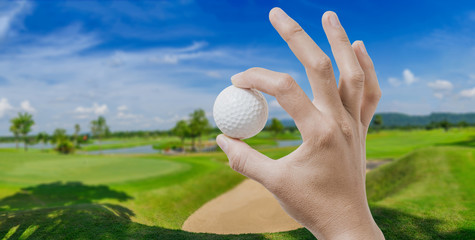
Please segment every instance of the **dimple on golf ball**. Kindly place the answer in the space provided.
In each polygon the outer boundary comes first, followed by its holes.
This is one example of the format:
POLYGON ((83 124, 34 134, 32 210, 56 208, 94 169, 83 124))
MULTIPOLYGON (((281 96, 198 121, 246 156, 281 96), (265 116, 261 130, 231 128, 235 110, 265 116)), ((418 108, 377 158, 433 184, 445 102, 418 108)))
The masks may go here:
POLYGON ((224 89, 218 96, 215 101, 213 109, 213 117, 218 128, 226 135, 233 138, 244 139, 254 136, 262 130, 267 122, 268 114, 268 107, 266 99, 259 90, 251 89, 245 89, 236 87, 232 85, 224 89))

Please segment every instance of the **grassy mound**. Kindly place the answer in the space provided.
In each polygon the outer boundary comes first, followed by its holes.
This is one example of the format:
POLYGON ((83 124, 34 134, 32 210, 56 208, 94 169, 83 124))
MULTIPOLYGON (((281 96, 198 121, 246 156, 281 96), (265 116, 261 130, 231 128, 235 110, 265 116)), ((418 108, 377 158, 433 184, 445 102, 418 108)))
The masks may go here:
POLYGON ((475 152, 474 148, 452 147, 432 147, 415 151, 405 157, 384 166, 367 174, 367 194, 373 214, 376 220, 388 239, 475 239, 475 190, 474 186, 475 180, 475 152))

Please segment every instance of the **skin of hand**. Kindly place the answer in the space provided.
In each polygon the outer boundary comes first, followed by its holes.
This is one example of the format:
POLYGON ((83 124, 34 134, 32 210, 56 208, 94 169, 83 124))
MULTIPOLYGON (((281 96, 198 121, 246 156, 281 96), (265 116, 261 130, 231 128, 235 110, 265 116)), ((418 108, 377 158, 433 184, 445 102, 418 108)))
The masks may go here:
POLYGON ((366 168, 365 143, 368 127, 381 96, 379 85, 372 61, 366 51, 363 42, 357 41, 351 44, 335 12, 326 12, 322 18, 322 23, 340 73, 339 86, 337 86, 330 58, 325 54, 297 23, 279 8, 275 8, 270 11, 269 20, 305 68, 315 98, 311 101, 290 75, 259 68, 252 68, 231 77, 233 85, 243 88, 254 88, 273 96, 294 120, 302 136, 303 142, 295 151, 278 160, 271 159, 253 149, 242 141, 221 135, 217 136, 217 142, 228 157, 230 165, 234 170, 260 183, 272 193, 286 212, 319 239, 384 239, 383 235, 373 219, 367 201, 365 187, 366 168))

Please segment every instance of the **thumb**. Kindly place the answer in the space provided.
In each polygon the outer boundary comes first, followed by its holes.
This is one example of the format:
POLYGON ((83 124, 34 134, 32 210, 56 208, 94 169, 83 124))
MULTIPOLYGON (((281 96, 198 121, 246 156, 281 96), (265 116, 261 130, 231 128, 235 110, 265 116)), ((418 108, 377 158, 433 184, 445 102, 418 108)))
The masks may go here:
POLYGON ((232 169, 262 184, 268 180, 269 180, 268 174, 274 172, 270 169, 274 168, 276 161, 273 160, 255 150, 241 140, 233 139, 221 134, 216 139, 217 143, 227 156, 229 160, 229 164, 232 169))

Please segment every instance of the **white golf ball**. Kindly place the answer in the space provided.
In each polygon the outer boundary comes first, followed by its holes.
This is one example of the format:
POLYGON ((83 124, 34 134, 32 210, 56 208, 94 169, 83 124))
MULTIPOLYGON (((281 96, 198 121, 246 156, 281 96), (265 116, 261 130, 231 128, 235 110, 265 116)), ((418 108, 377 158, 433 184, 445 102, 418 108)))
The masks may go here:
POLYGON ((266 99, 259 90, 251 89, 244 89, 233 86, 229 86, 222 91, 218 96, 215 101, 213 109, 213 114, 215 122, 218 128, 226 135, 233 138, 244 139, 254 136, 263 129, 267 121, 268 115, 268 107, 266 99))

